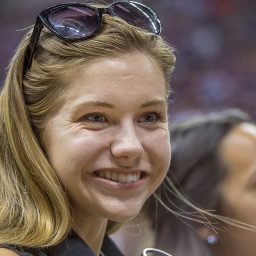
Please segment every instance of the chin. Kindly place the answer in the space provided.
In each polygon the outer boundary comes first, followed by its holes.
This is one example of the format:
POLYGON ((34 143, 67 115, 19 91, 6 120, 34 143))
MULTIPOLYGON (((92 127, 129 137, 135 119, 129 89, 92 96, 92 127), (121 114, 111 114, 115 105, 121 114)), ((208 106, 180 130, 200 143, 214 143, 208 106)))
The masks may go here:
POLYGON ((118 211, 119 210, 110 213, 110 212, 108 213, 106 217, 110 220, 116 222, 125 222, 129 221, 133 219, 139 214, 141 209, 138 209, 131 211, 131 209, 122 209, 124 210, 118 211))

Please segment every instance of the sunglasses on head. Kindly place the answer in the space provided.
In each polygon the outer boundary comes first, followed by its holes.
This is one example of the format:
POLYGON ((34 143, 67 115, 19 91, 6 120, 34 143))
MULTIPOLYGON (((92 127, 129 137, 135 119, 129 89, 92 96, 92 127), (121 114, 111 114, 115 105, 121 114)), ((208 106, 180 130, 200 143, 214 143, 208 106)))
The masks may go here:
POLYGON ((118 1, 105 8, 99 8, 81 3, 69 3, 56 5, 45 10, 38 14, 28 49, 27 48, 24 63, 23 77, 31 66, 36 47, 41 31, 45 25, 54 35, 66 41, 73 42, 87 39, 97 34, 101 27, 103 14, 108 14, 112 16, 117 16, 131 25, 135 26, 157 35, 161 32, 161 25, 157 16, 153 10, 146 6, 138 2, 130 1, 118 1))

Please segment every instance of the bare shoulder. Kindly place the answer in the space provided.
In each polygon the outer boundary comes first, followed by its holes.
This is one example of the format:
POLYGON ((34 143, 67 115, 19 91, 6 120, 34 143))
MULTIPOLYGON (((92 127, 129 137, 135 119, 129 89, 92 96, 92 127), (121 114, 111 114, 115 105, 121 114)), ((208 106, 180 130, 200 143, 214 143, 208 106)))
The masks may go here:
POLYGON ((17 256, 19 255, 11 250, 4 248, 0 248, 0 256, 17 256))

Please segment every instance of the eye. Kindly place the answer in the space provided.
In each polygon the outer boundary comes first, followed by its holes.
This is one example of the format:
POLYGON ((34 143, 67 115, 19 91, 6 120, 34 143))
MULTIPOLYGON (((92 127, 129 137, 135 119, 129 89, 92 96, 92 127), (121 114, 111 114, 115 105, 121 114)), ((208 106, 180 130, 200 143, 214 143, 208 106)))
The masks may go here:
POLYGON ((159 120, 160 114, 155 112, 148 112, 150 113, 146 113, 140 118, 139 118, 138 122, 151 123, 155 123, 159 120))
POLYGON ((86 122, 107 122, 107 119, 104 117, 105 116, 99 113, 91 113, 89 114, 88 114, 82 117, 81 120, 81 121, 86 122))

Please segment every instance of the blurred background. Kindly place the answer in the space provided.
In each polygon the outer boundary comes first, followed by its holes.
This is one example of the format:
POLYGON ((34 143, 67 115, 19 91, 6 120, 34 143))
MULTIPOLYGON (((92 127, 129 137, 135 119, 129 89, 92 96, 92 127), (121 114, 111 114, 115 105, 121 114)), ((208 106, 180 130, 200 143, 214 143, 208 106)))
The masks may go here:
MULTIPOLYGON (((252 117, 256 118, 256 19, 256 0, 145 0, 139 1, 152 7, 158 14, 162 22, 163 29, 162 36, 176 49, 177 61, 176 69, 172 81, 172 87, 174 91, 174 102, 170 104, 171 119, 182 119, 198 113, 216 111, 228 108, 239 108, 249 113, 252 117)), ((34 23, 37 13, 52 5, 65 2, 65 0, 0 0, 0 84, 3 82, 8 64, 18 44, 24 33, 24 29, 34 23)), ((103 1, 109 3, 113 1, 103 1)))

